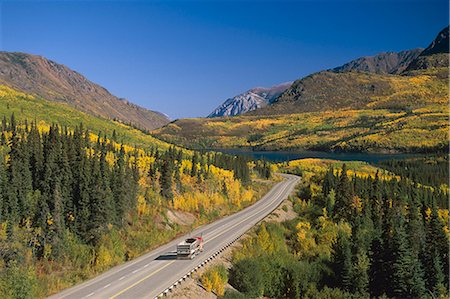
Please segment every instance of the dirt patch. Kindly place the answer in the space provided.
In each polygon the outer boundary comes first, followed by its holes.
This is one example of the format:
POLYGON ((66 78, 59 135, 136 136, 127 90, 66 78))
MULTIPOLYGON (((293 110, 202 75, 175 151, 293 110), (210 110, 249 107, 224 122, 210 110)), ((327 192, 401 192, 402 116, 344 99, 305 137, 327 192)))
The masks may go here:
POLYGON ((196 219, 194 215, 190 213, 186 212, 178 211, 168 210, 166 216, 167 214, 167 218, 170 223, 175 223, 182 226, 188 226, 192 225, 195 221, 196 219))
MULTIPOLYGON (((179 286, 172 291, 166 298, 179 299, 201 298, 204 299, 214 299, 218 298, 214 293, 208 292, 202 287, 199 281, 200 276, 208 269, 213 266, 222 264, 228 269, 231 267, 232 263, 231 263, 233 251, 242 248, 241 241, 251 236, 247 233, 237 239, 239 240, 223 251, 219 256, 208 263, 205 267, 201 268, 179 286)), ((264 220, 272 222, 282 222, 288 220, 294 219, 297 215, 293 209, 292 202, 287 199, 282 202, 282 203, 276 210, 267 216, 264 220)), ((234 289, 231 285, 227 284, 224 289, 234 289)))
POLYGON ((198 284, 198 279, 188 278, 179 287, 174 289, 166 298, 189 299, 193 298, 214 299, 218 297, 214 294, 205 290, 205 289, 198 284))
POLYGON ((289 220, 291 220, 297 217, 297 213, 294 211, 292 202, 287 199, 282 202, 282 203, 276 210, 267 216, 264 220, 270 222, 283 222, 289 220))

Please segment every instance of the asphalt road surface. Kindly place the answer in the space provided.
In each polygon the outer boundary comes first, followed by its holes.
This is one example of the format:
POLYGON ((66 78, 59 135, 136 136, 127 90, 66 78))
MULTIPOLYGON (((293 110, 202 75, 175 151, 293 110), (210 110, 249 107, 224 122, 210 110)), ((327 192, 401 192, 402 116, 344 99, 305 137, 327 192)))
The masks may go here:
POLYGON ((224 246, 243 234, 279 206, 282 201, 292 192, 300 178, 296 176, 283 174, 284 180, 273 187, 264 197, 254 204, 239 212, 194 230, 189 236, 203 235, 204 241, 204 251, 191 260, 176 260, 176 245, 188 236, 183 236, 164 245, 134 260, 113 268, 102 274, 92 279, 49 297, 53 299, 59 298, 73 299, 88 298, 92 299, 97 298, 130 298, 134 299, 141 298, 154 298, 212 255, 217 252, 224 246))

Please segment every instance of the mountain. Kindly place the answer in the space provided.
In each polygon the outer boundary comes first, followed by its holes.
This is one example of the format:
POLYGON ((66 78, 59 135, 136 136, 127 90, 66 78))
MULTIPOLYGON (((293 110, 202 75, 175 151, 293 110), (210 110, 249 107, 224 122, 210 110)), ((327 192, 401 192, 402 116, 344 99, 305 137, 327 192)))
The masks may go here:
POLYGON ((367 56, 356 59, 349 62, 341 66, 331 69, 331 71, 340 73, 343 72, 355 71, 360 72, 367 72, 381 74, 399 74, 407 68, 410 63, 420 55, 424 48, 417 48, 417 49, 401 51, 399 52, 388 52, 380 53, 376 55, 372 56, 367 56))
MULTIPOLYGON (((269 106, 249 113, 253 115, 271 115, 344 109, 360 109, 369 107, 378 106, 380 96, 388 99, 383 102, 383 107, 400 107, 404 109, 412 109, 423 102, 419 94, 412 95, 416 89, 422 85, 425 79, 430 84, 440 84, 448 78, 448 52, 449 28, 447 27, 441 31, 433 42, 411 62, 400 75, 390 74, 379 74, 375 72, 350 72, 324 71, 316 73, 298 80, 269 106), (420 77, 419 83, 412 84, 408 96, 403 94, 401 98, 394 96, 401 82, 409 81, 402 78, 406 75, 413 76, 427 75, 431 77, 420 77)), ((428 90, 432 95, 442 96, 442 89, 434 91, 428 90)), ((395 72, 400 72, 403 66, 397 65, 395 72)), ((411 59, 413 50, 409 55, 402 55, 411 59)), ((349 69, 341 66, 340 70, 349 69)))
POLYGON ((422 52, 420 56, 429 56, 434 54, 445 53, 449 53, 449 26, 448 26, 442 30, 441 31, 432 43, 422 52))
POLYGON ((350 72, 344 73, 321 72, 298 81, 272 105, 241 115, 230 118, 217 117, 213 118, 180 119, 152 132, 152 134, 162 140, 192 148, 248 148, 256 150, 307 150, 373 152, 434 152, 448 149, 448 79, 430 73, 405 76, 350 72))
POLYGON ((442 30, 433 41, 417 58, 412 61, 405 71, 408 72, 416 70, 420 70, 432 68, 447 67, 449 66, 449 26, 448 26, 442 30))
POLYGON ((162 126, 168 123, 169 119, 163 114, 140 107, 131 103, 126 100, 117 98, 104 88, 90 81, 80 74, 63 65, 47 59, 41 56, 14 52, 0 52, 0 83, 17 90, 53 101, 63 102, 77 109, 95 116, 100 116, 109 119, 115 119, 125 123, 130 123, 136 126, 144 129, 151 130, 162 126))
POLYGON ((228 99, 221 105, 212 112, 208 117, 233 116, 238 115, 264 107, 270 104, 281 94, 288 88, 292 85, 293 82, 287 82, 269 88, 259 87, 251 89, 243 93, 228 99))
MULTIPOLYGON (((448 69, 448 64, 441 62, 448 58, 448 53, 442 53, 446 48, 441 46, 449 36, 447 27, 427 49, 413 60, 408 68, 400 74, 391 74, 372 72, 347 71, 343 72, 329 71, 318 72, 296 81, 269 105, 232 118, 186 119, 178 120, 152 132, 157 137, 163 140, 193 148, 249 148, 257 150, 312 150, 335 151, 376 152, 434 152, 448 149, 448 69), (425 65, 416 62, 425 61, 425 65), (418 67, 411 67, 415 62, 418 67)), ((406 63, 398 64, 395 72, 400 72, 406 63)))

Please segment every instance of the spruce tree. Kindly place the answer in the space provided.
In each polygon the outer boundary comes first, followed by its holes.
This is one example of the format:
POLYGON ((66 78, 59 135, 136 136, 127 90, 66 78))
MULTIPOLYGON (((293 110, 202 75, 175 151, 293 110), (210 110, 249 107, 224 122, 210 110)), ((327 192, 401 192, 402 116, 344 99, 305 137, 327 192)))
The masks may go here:
POLYGON ((364 297, 368 297, 369 275, 368 271, 370 266, 370 262, 369 258, 364 250, 360 250, 356 255, 356 259, 352 271, 353 279, 352 284, 353 292, 364 298, 364 297))
POLYGON ((18 133, 14 130, 12 134, 10 148, 10 155, 8 171, 8 195, 7 205, 10 217, 13 222, 18 222, 21 217, 29 211, 29 202, 32 192, 32 181, 28 153, 23 145, 23 140, 19 138, 18 133))
POLYGON ((99 162, 100 172, 100 176, 99 181, 102 199, 104 205, 106 216, 105 220, 107 224, 111 224, 117 222, 115 209, 113 195, 111 187, 111 175, 110 168, 106 159, 106 154, 107 154, 105 141, 100 146, 100 158, 99 162))
POLYGON ((183 192, 183 188, 181 178, 181 174, 180 167, 177 162, 177 164, 175 166, 174 173, 174 177, 176 188, 179 193, 181 193, 183 192))
POLYGON ((162 162, 161 167, 160 183, 161 189, 161 194, 164 198, 172 200, 173 199, 172 180, 172 174, 173 172, 171 163, 168 159, 164 159, 162 162))
POLYGON ((443 264, 437 249, 435 249, 432 255, 432 264, 433 270, 432 272, 433 276, 428 278, 428 284, 433 287, 430 290, 436 298, 442 298, 448 295, 448 289, 445 283, 445 277, 443 264))
POLYGON ((352 213, 352 206, 353 194, 352 185, 348 178, 346 165, 344 162, 342 169, 338 182, 336 186, 336 201, 335 210, 339 219, 343 219, 349 221, 351 217, 352 213))
POLYGON ((334 274, 334 286, 341 288, 344 290, 349 291, 352 289, 353 270, 352 257, 351 247, 350 243, 349 238, 342 233, 341 232, 338 236, 337 240, 333 247, 334 254, 332 260, 332 267, 334 274))
POLYGON ((92 244, 96 245, 102 236, 105 232, 109 221, 109 216, 110 208, 108 205, 107 199, 105 197, 104 187, 102 183, 102 175, 100 167, 100 162, 98 157, 94 156, 91 162, 92 166, 91 167, 91 182, 90 186, 91 194, 89 203, 90 217, 88 224, 88 241, 92 244))
POLYGON ((329 192, 333 189, 335 189, 334 176, 334 171, 333 167, 330 167, 326 173, 323 180, 322 188, 323 196, 326 197, 328 196, 329 192))
MULTIPOLYGON (((438 276, 440 275, 436 265, 441 264, 443 269, 448 269, 448 240, 444 230, 442 222, 439 219, 437 208, 433 208, 429 219, 426 224, 426 236, 425 249, 422 255, 423 264, 426 265, 425 271, 427 279, 426 286, 428 290, 434 290, 439 281, 438 276)), ((448 271, 443 272, 445 276, 444 283, 448 281, 448 271)))
POLYGON ((6 174, 3 155, 2 155, 0 151, 0 223, 3 223, 5 220, 5 216, 7 212, 7 211, 3 210, 5 209, 5 204, 6 194, 5 189, 6 191, 6 174))
POLYGON ((91 211, 90 206, 92 190, 90 190, 91 186, 91 169, 90 164, 88 160, 84 155, 84 153, 81 153, 81 156, 78 156, 79 160, 78 162, 79 164, 77 168, 77 178, 74 192, 76 209, 75 218, 76 231, 82 238, 86 242, 90 240, 89 230, 88 225, 91 219, 91 211))
POLYGON ((400 212, 394 227, 393 244, 393 253, 392 276, 391 287, 395 296, 401 298, 420 298, 423 296, 425 289, 425 284, 423 276, 423 271, 417 254, 414 254, 408 243, 407 236, 405 229, 404 219, 401 212, 400 212))
POLYGON ((115 204, 116 220, 116 224, 121 225, 125 214, 129 207, 127 201, 128 183, 126 180, 126 170, 125 151, 122 145, 120 150, 113 169, 112 182, 112 192, 115 204))
POLYGON ((42 178, 43 164, 43 151, 41 139, 41 135, 38 130, 37 126, 34 121, 31 125, 31 129, 28 135, 27 139, 28 147, 30 151, 30 167, 32 174, 32 181, 34 191, 40 187, 40 182, 42 178))
POLYGON ((199 161, 198 153, 196 152, 195 152, 192 158, 192 163, 191 174, 190 172, 191 177, 193 177, 197 176, 197 173, 198 169, 197 171, 198 166, 197 165, 199 161))

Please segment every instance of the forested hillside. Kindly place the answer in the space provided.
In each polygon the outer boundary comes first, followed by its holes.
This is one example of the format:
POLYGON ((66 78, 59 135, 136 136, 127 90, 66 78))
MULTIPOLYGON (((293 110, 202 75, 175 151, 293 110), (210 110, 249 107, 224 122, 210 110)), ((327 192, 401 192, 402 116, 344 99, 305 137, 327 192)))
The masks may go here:
POLYGON ((145 252, 198 225, 235 211, 254 202, 271 185, 266 181, 253 182, 256 177, 266 179, 271 176, 271 166, 266 163, 221 154, 192 152, 166 144, 130 127, 87 115, 67 107, 3 88, 0 96, 1 112, 12 112, 3 117, 0 129, 0 290, 3 298, 28 298, 43 297, 81 281, 113 266, 136 257, 145 252), (190 223, 177 222, 169 217, 169 213, 189 216, 190 223), (38 104, 43 110, 35 110, 38 104), (132 145, 138 142, 141 146, 132 145))
MULTIPOLYGON (((418 166, 420 161, 404 162, 404 165, 416 165, 415 171, 422 173, 422 178, 429 177, 427 184, 414 181, 403 171, 394 173, 360 162, 349 162, 346 166, 343 162, 311 159, 305 159, 281 165, 286 171, 301 174, 304 179, 292 199, 298 218, 280 224, 268 222, 261 225, 252 237, 242 240, 243 248, 234 252, 231 269, 225 276, 240 293, 227 290, 223 298, 257 298, 261 296, 278 298, 448 298, 449 237, 448 220, 448 185, 442 186, 440 178, 431 179, 435 169, 427 165, 418 166)), ((386 163, 392 170, 399 162, 386 163)), ((448 168, 441 173, 448 180, 448 168)))

